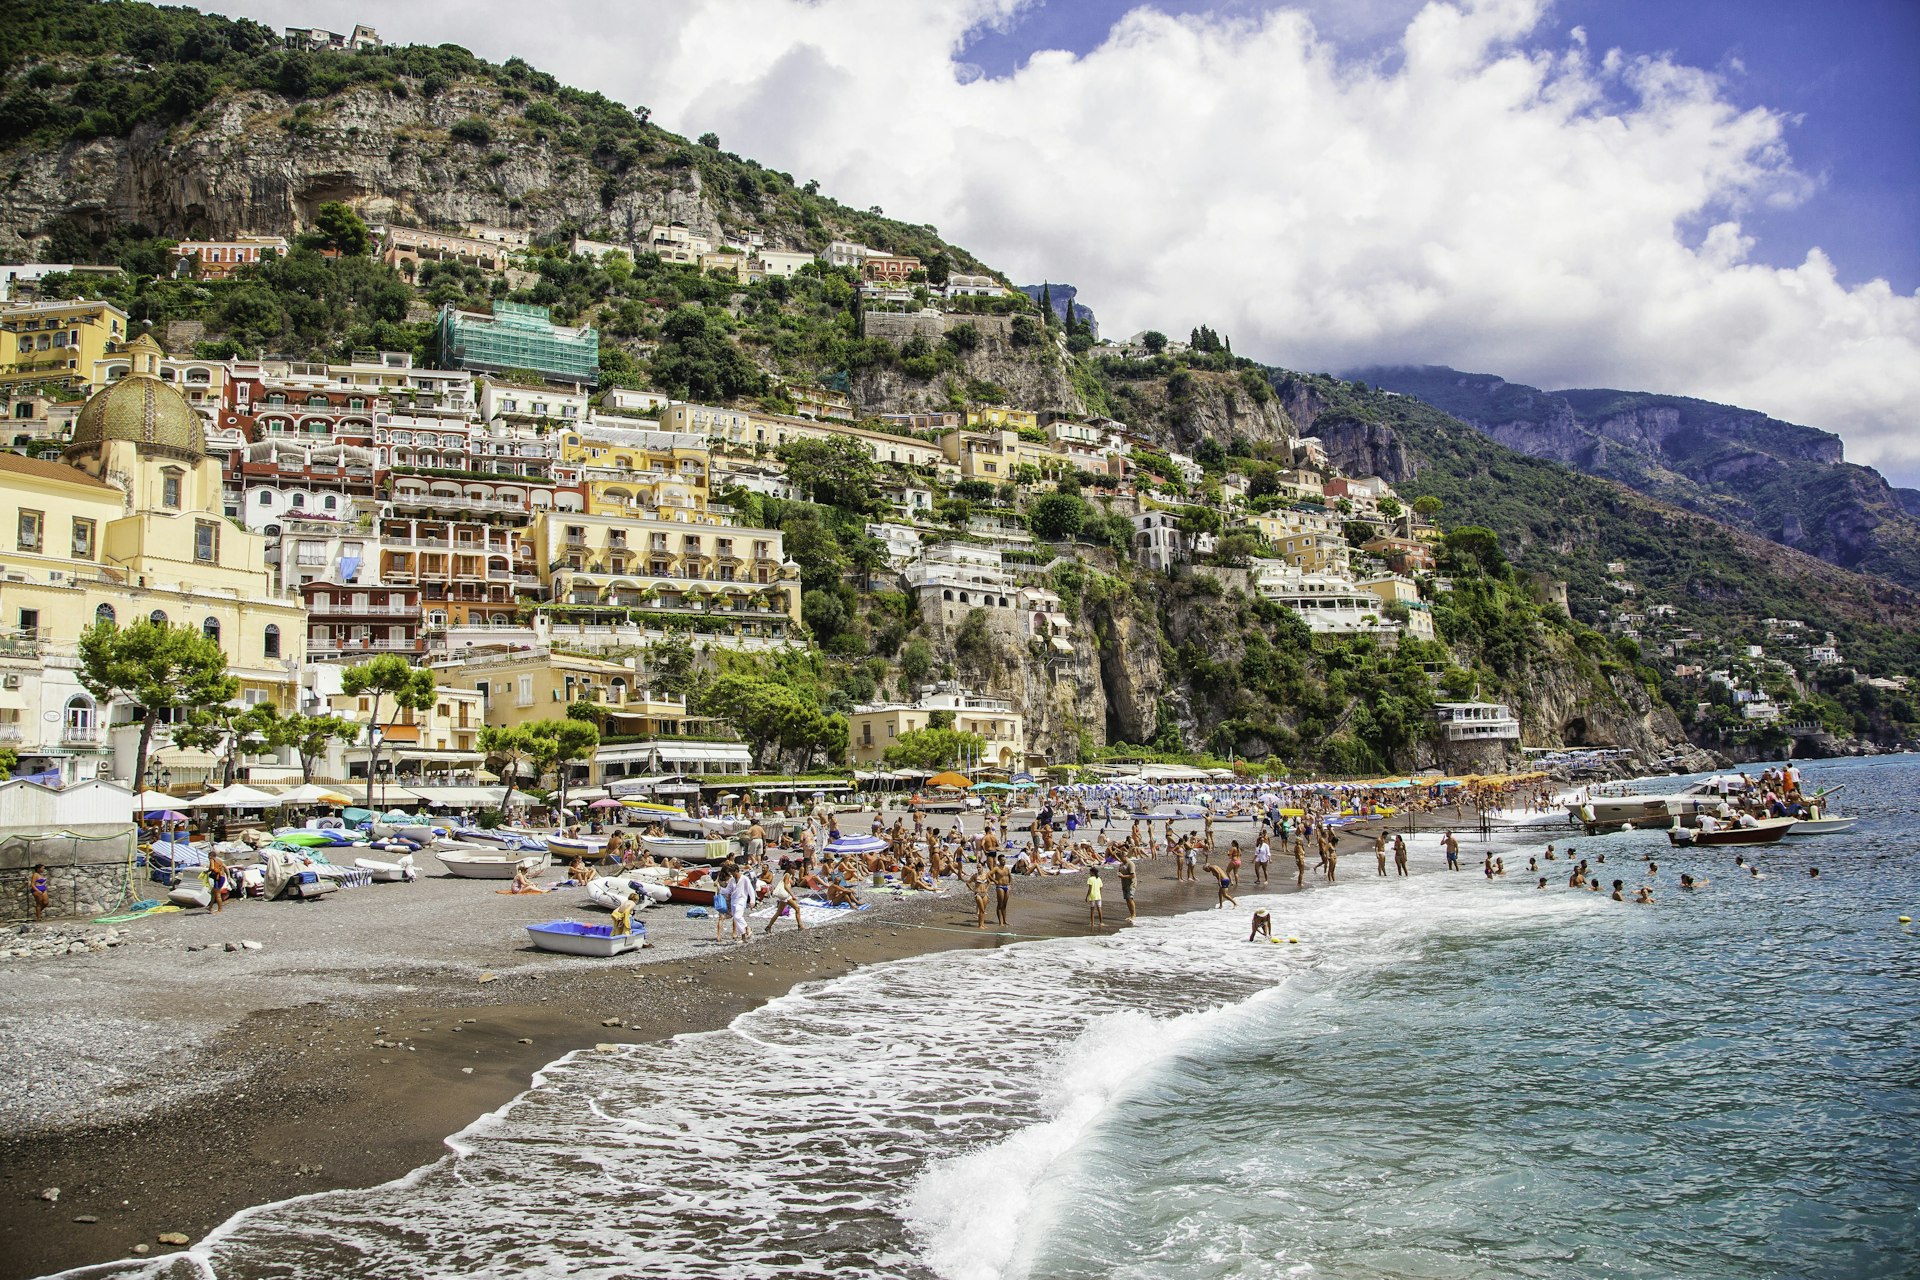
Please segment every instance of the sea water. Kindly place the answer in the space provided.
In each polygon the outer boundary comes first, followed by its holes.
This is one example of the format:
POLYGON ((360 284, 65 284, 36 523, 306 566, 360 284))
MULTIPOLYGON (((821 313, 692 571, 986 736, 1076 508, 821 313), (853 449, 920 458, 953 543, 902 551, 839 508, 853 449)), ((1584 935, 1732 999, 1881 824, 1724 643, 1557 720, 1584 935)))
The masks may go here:
POLYGON ((1343 859, 1341 884, 1289 897, 1244 893, 1241 908, 1153 920, 1111 935, 924 956, 797 990, 718 1031, 560 1060, 519 1100, 456 1137, 451 1156, 387 1187, 303 1198, 238 1214, 186 1257, 75 1273, 229 1277, 624 1276, 1061 1277, 1896 1276, 1920 1274, 1920 936, 1896 917, 1920 914, 1920 874, 1912 852, 1920 770, 1911 757, 1806 766, 1810 785, 1844 784, 1856 831, 1757 849, 1678 850, 1655 831, 1571 841, 1605 879, 1655 887, 1651 907, 1567 888, 1568 862, 1540 863, 1550 887, 1537 890, 1525 862, 1565 828, 1504 848, 1505 878, 1478 874, 1485 847, 1466 843, 1461 873, 1445 873, 1431 838, 1416 841, 1416 877, 1379 879, 1368 856, 1343 859), (1278 943, 1246 940, 1253 907, 1271 910, 1278 943), (1676 887, 1683 870, 1710 882, 1691 894, 1676 887))

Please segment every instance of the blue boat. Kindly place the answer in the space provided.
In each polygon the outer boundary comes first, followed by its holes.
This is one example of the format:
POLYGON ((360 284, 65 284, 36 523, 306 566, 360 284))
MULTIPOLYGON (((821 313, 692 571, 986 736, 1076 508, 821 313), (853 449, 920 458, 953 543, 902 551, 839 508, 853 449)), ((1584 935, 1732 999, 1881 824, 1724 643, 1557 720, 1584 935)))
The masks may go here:
POLYGON ((533 945, 542 950, 566 954, 606 958, 637 950, 645 944, 645 925, 634 921, 631 934, 616 934, 610 925, 593 925, 568 919, 525 926, 533 945))

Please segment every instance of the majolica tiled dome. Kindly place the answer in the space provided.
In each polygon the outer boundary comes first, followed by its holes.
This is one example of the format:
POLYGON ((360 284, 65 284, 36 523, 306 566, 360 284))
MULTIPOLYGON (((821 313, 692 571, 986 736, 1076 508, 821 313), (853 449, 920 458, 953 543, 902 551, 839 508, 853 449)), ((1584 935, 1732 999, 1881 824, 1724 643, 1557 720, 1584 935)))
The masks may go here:
POLYGON ((143 335, 127 345, 130 369, 125 377, 92 395, 80 410, 66 454, 89 451, 110 440, 126 440, 162 453, 197 460, 206 455, 203 421, 181 393, 157 376, 162 350, 149 336, 143 335))

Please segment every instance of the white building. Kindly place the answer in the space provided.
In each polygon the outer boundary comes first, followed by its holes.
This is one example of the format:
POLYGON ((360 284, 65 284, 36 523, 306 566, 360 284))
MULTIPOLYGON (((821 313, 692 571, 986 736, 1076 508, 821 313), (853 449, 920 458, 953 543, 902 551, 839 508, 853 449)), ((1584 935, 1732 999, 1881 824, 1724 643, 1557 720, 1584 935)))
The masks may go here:
POLYGON ((1477 741, 1518 741, 1521 727, 1507 705, 1478 702, 1444 702, 1435 704, 1433 715, 1442 728, 1448 742, 1477 741))
POLYGON ((1157 572, 1165 572, 1174 565, 1188 561, 1191 555, 1191 545, 1188 537, 1179 527, 1178 517, 1168 511, 1150 510, 1133 516, 1133 556, 1136 561, 1157 572))

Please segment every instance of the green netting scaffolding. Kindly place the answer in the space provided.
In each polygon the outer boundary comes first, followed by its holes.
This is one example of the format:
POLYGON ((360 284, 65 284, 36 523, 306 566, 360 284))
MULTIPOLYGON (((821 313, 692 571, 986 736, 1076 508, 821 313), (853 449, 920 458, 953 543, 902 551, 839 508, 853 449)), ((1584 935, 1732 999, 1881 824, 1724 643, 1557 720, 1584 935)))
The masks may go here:
POLYGON ((435 332, 442 366, 492 372, 522 369, 536 371, 553 380, 592 384, 598 380, 598 336, 595 328, 554 325, 547 307, 498 301, 491 315, 458 310, 450 305, 442 307, 435 332))

